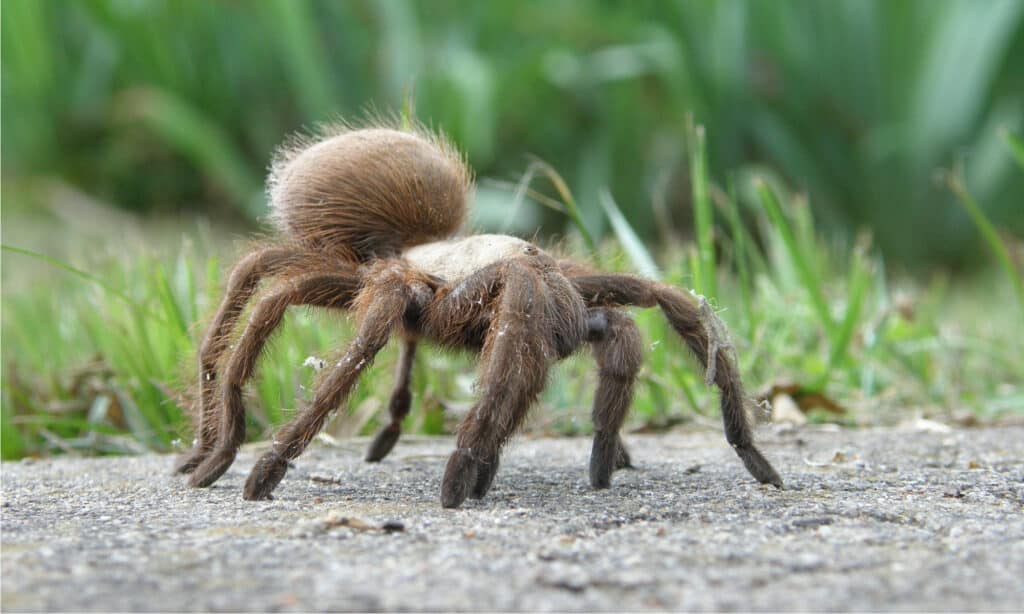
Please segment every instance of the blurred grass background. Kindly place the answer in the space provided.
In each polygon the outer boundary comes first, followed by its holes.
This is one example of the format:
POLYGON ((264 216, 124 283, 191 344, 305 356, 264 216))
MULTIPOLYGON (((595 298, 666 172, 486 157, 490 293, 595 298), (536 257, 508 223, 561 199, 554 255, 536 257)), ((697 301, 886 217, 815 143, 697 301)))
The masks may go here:
MULTIPOLYGON (((193 347, 230 263, 266 213, 261 180, 272 150, 287 134, 322 121, 396 109, 412 98, 419 118, 449 133, 467 153, 480 178, 473 227, 563 240, 564 249, 609 268, 657 274, 710 296, 730 326, 745 375, 752 388, 797 381, 797 398, 822 398, 843 408, 811 417, 855 423, 886 422, 908 413, 985 419, 1024 412, 1020 238, 1024 229, 1024 93, 1024 2, 1018 0, 777 2, 370 2, 261 2, 4 0, 2 14, 3 455, 167 449, 182 436, 193 347)), ((302 403, 313 377, 303 358, 330 353, 347 335, 343 319, 298 311, 278 337, 251 386, 252 434, 260 437, 302 403)), ((636 313, 652 346, 637 399, 637 423, 653 425, 715 414, 713 400, 656 314, 636 313)), ((472 360, 426 352, 417 362, 412 429, 436 433, 471 400, 472 360)), ((584 431, 593 381, 589 359, 581 357, 562 367, 546 394, 539 427, 556 432, 584 431)), ((341 436, 372 428, 390 387, 390 350, 352 398, 352 411, 331 428, 341 436)))

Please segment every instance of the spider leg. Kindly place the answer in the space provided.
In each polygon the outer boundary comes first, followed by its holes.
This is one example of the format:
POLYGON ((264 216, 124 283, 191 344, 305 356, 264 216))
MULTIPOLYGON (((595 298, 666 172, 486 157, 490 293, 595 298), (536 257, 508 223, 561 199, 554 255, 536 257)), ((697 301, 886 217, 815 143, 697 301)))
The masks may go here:
POLYGON ((314 273, 271 289, 257 304, 224 369, 224 378, 221 398, 222 410, 216 443, 190 477, 190 486, 205 487, 215 482, 231 465, 238 449, 245 440, 245 410, 242 397, 242 386, 252 375, 259 357, 267 341, 280 324, 288 307, 292 305, 308 305, 332 308, 345 308, 349 306, 359 287, 359 278, 353 269, 349 274, 327 273, 314 273))
POLYGON ((720 403, 726 438, 742 461, 750 474, 762 483, 769 483, 780 489, 784 486, 779 475, 754 444, 753 429, 746 407, 746 397, 735 361, 730 346, 721 347, 714 331, 714 324, 707 322, 708 316, 686 295, 677 289, 666 286, 658 287, 657 296, 658 304, 671 325, 683 339, 705 369, 706 376, 713 381, 721 391, 720 403))
POLYGON ((548 370, 556 354, 546 310, 546 289, 539 272, 516 261, 505 266, 500 274, 501 287, 493 304, 493 314, 481 355, 478 382, 481 395, 459 427, 456 450, 449 458, 442 484, 441 503, 446 508, 458 507, 468 496, 482 497, 487 491, 497 469, 500 450, 522 422, 528 410, 543 388, 548 370))
POLYGON ((400 435, 402 422, 409 412, 411 401, 410 383, 411 377, 411 372, 417 344, 414 339, 406 339, 402 345, 398 365, 396 369, 396 380, 389 403, 390 424, 384 427, 377 435, 369 447, 366 457, 366 462, 379 462, 392 450, 400 435))
POLYGON ((387 342, 393 329, 402 326, 404 317, 409 308, 423 306, 430 298, 430 289, 426 284, 416 280, 410 281, 408 275, 398 266, 388 268, 386 263, 367 275, 367 279, 374 279, 360 293, 356 300, 359 316, 357 333, 344 355, 317 388, 311 405, 282 427, 275 436, 272 449, 261 457, 254 466, 246 482, 243 495, 246 500, 268 499, 287 471, 289 461, 299 456, 323 426, 329 414, 343 403, 360 376, 387 342))
POLYGON ((746 409, 746 397, 735 360, 717 318, 704 302, 700 302, 674 287, 635 276, 618 274, 573 274, 570 279, 589 307, 603 306, 634 305, 644 307, 659 307, 673 328, 693 353, 705 371, 706 378, 720 389, 720 404, 726 437, 751 475, 759 481, 783 488, 783 482, 775 470, 755 445, 751 421, 746 409))
POLYGON ((615 470, 624 469, 632 469, 636 468, 632 464, 631 457, 621 438, 621 433, 619 439, 618 452, 615 463, 615 470))
POLYGON ((587 317, 588 335, 599 370, 599 385, 595 396, 592 414, 594 429, 594 438, 589 470, 591 485, 595 488, 609 488, 613 470, 629 465, 629 456, 622 444, 619 432, 632 402, 634 385, 642 363, 642 342, 638 327, 626 313, 611 309, 599 308, 590 310, 587 317))
POLYGON ((244 308, 254 293, 262 278, 272 275, 303 260, 303 253, 293 248, 273 246, 260 249, 245 256, 232 270, 223 299, 204 335, 199 348, 199 402, 195 417, 195 430, 197 441, 193 449, 181 456, 175 466, 175 473, 191 473, 212 451, 217 441, 219 422, 217 415, 219 405, 216 393, 218 385, 216 367, 220 358, 227 348, 231 334, 244 308))

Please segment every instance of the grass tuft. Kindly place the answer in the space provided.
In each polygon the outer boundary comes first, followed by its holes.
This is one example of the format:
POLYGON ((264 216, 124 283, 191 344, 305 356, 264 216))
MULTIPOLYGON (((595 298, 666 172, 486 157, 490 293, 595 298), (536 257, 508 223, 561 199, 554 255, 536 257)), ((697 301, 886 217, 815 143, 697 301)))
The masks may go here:
MULTIPOLYGON (((851 247, 821 238, 806 201, 760 179, 730 181, 725 191, 716 186, 705 165, 691 160, 703 205, 703 241, 716 236, 710 204, 723 209, 728 231, 716 235, 728 239, 731 257, 708 256, 699 246, 670 244, 656 253, 641 241, 607 190, 599 200, 617 239, 597 243, 588 232, 568 185, 552 167, 537 159, 519 184, 519 196, 544 199, 576 225, 588 256, 612 271, 636 271, 688 288, 696 275, 713 282, 720 314, 730 328, 745 379, 752 390, 769 387, 794 391, 812 417, 854 424, 890 423, 915 414, 947 419, 991 419, 1022 412, 1024 355, 1012 331, 1020 319, 999 305, 1022 297, 1019 275, 1011 285, 988 277, 961 281, 940 276, 926 284, 890 277, 868 234, 861 235, 851 247), (537 172, 553 183, 561 202, 528 190, 537 172), (741 211, 739 194, 754 193, 760 206, 741 211)), ((192 400, 193 358, 205 320, 221 296, 225 258, 186 239, 173 254, 126 252, 84 264, 5 244, 5 283, 3 319, 2 455, 6 458, 57 453, 130 453, 142 450, 169 450, 187 446, 187 409, 192 400), (28 285, 10 293, 6 271, 31 264, 43 267, 28 285)), ((352 333, 346 319, 313 310, 294 309, 268 347, 247 393, 249 437, 262 438, 308 400, 315 379, 306 357, 330 358, 352 333)), ((659 428, 683 421, 718 422, 715 392, 704 385, 690 358, 656 309, 633 311, 648 345, 634 404, 633 426, 659 428)), ((473 401, 473 358, 428 350, 417 357, 412 384, 416 406, 406 425, 410 431, 436 433, 450 429, 453 417, 473 401)), ((556 368, 532 428, 558 434, 586 433, 596 380, 593 363, 581 354, 556 368)), ((392 346, 375 362, 327 433, 342 435, 374 431, 390 389, 396 350, 392 346)), ((1009 254, 956 174, 948 180, 996 254, 1004 274, 1017 275, 1009 254)))
POLYGON ((945 174, 946 183, 951 191, 957 196, 958 200, 983 238, 985 243, 996 259, 1015 291, 1021 316, 1024 317, 1024 278, 1013 261, 1007 246, 1000 237, 995 227, 984 212, 968 189, 963 179, 963 169, 958 167, 945 174))

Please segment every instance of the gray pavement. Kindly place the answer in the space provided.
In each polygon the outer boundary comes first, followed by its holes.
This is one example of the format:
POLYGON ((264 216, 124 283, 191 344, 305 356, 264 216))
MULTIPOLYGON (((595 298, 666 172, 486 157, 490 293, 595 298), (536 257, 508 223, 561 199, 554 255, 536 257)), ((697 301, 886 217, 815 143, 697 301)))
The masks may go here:
POLYGON ((2 610, 932 610, 1024 610, 1024 427, 943 432, 805 429, 761 432, 762 447, 788 484, 784 492, 753 483, 718 431, 625 436, 638 469, 617 473, 611 491, 590 491, 585 475, 589 440, 518 438, 507 452, 490 496, 453 512, 439 507, 439 485, 450 438, 405 438, 385 462, 372 466, 361 461, 365 440, 348 440, 338 446, 316 445, 297 461, 271 502, 243 502, 241 485, 261 445, 246 448, 233 468, 213 489, 192 490, 170 474, 171 456, 43 460, 2 464, 2 610))

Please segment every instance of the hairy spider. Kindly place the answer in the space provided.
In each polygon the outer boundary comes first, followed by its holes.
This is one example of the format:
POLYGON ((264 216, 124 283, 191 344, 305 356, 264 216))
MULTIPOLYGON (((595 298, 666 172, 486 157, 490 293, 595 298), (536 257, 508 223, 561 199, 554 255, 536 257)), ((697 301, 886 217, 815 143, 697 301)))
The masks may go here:
POLYGON ((389 403, 390 422, 371 443, 366 460, 382 460, 394 446, 411 403, 410 372, 419 340, 445 347, 479 353, 478 399, 458 428, 456 448, 448 460, 441 489, 442 506, 457 507, 468 497, 483 498, 493 482, 502 448, 522 423, 554 364, 589 344, 600 373, 592 411, 594 433, 589 473, 593 488, 609 488, 613 471, 630 463, 619 433, 630 406, 644 348, 638 328, 622 307, 658 307, 704 368, 707 381, 718 386, 726 437, 755 479, 782 488, 781 478, 755 446, 738 367, 715 314, 702 301, 679 289, 633 275, 603 273, 572 261, 558 260, 530 242, 501 234, 450 238, 462 224, 473 180, 461 156, 443 139, 419 127, 404 130, 382 127, 355 129, 341 125, 313 138, 295 140, 278 152, 268 180, 268 192, 281 240, 254 249, 234 267, 222 302, 206 332, 199 351, 199 399, 196 446, 179 460, 177 471, 190 474, 191 486, 208 487, 229 468, 246 436, 242 387, 253 375, 261 351, 291 305, 307 305, 351 312, 357 330, 342 357, 324 371, 309 405, 276 433, 272 447, 254 466, 244 486, 245 500, 267 499, 334 410, 342 406, 359 377, 393 334, 403 340, 396 381, 389 403), (233 330, 264 278, 272 281, 259 297, 239 337, 233 330))

